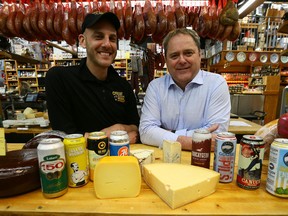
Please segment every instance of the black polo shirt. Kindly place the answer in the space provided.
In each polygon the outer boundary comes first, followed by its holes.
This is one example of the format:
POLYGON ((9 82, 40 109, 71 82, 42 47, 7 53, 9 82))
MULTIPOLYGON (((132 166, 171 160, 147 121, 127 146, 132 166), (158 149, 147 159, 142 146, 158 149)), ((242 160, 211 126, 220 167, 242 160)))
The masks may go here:
POLYGON ((99 80, 94 76, 90 72, 86 65, 86 58, 84 58, 78 66, 59 67, 59 66, 52 67, 46 74, 46 88, 47 100, 49 119, 53 130, 60 130, 69 134, 74 133, 81 133, 99 131, 105 128, 113 125, 117 123, 139 125, 139 116, 137 111, 136 98, 130 85, 126 80, 119 76, 112 66, 109 67, 107 79, 104 81, 99 80))

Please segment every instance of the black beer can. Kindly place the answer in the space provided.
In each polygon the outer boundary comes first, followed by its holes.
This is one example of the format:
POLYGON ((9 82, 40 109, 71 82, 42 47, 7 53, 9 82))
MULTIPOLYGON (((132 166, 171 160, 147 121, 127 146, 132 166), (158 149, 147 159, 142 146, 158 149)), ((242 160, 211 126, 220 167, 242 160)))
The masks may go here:
POLYGON ((260 187, 261 180, 262 164, 264 156, 264 150, 265 144, 262 138, 263 137, 252 135, 244 135, 240 142, 240 147, 238 164, 237 183, 238 186, 245 189, 256 189, 260 187))

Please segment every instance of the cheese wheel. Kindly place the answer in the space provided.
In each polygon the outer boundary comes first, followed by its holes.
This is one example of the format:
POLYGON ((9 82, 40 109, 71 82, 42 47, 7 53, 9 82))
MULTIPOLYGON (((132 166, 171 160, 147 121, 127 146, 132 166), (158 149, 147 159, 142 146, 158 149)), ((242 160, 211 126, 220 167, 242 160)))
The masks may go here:
POLYGON ((139 164, 137 159, 133 156, 106 156, 98 161, 95 166, 94 173, 94 187, 97 198, 114 198, 135 197, 139 195, 141 187, 141 176, 139 164))
POLYGON ((196 166, 191 165, 187 165, 175 163, 156 163, 150 164, 143 165, 143 178, 148 186, 165 202, 173 209, 177 208, 194 201, 209 195, 215 192, 218 181, 219 183, 220 174, 214 171, 204 168, 196 166))

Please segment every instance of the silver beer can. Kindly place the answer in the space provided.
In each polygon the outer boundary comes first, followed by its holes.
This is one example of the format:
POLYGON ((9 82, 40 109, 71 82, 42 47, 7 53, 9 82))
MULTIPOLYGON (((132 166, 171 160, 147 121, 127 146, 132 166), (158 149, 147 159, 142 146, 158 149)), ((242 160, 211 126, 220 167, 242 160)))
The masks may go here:
POLYGON ((280 138, 276 138, 278 139, 274 139, 273 143, 271 145, 269 157, 268 171, 266 185, 266 190, 270 193, 276 196, 284 198, 288 198, 288 139, 280 138))
POLYGON ((236 150, 237 138, 236 140, 235 134, 228 132, 220 132, 222 133, 218 133, 215 139, 214 160, 213 167, 214 171, 220 173, 220 178, 219 182, 225 183, 232 182, 234 177, 235 156, 236 150))

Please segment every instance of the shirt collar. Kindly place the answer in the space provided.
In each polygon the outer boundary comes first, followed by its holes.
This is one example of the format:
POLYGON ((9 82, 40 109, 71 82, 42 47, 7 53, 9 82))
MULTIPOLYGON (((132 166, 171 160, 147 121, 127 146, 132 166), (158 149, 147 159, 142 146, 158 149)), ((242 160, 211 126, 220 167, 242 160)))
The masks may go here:
MULTIPOLYGON (((195 84, 193 83, 200 85, 202 85, 204 83, 203 78, 203 71, 200 69, 197 74, 194 78, 194 79, 190 81, 187 85, 187 86, 190 85, 195 84)), ((170 76, 169 74, 169 87, 173 85, 177 85, 172 78, 171 74, 170 76)))
POLYGON ((107 79, 104 81, 99 80, 91 73, 86 64, 86 62, 87 58, 83 58, 80 63, 79 72, 79 76, 80 76, 82 80, 88 81, 99 82, 103 83, 104 82, 109 82, 113 77, 114 72, 116 73, 112 66, 110 65, 108 68, 108 72, 107 79))

